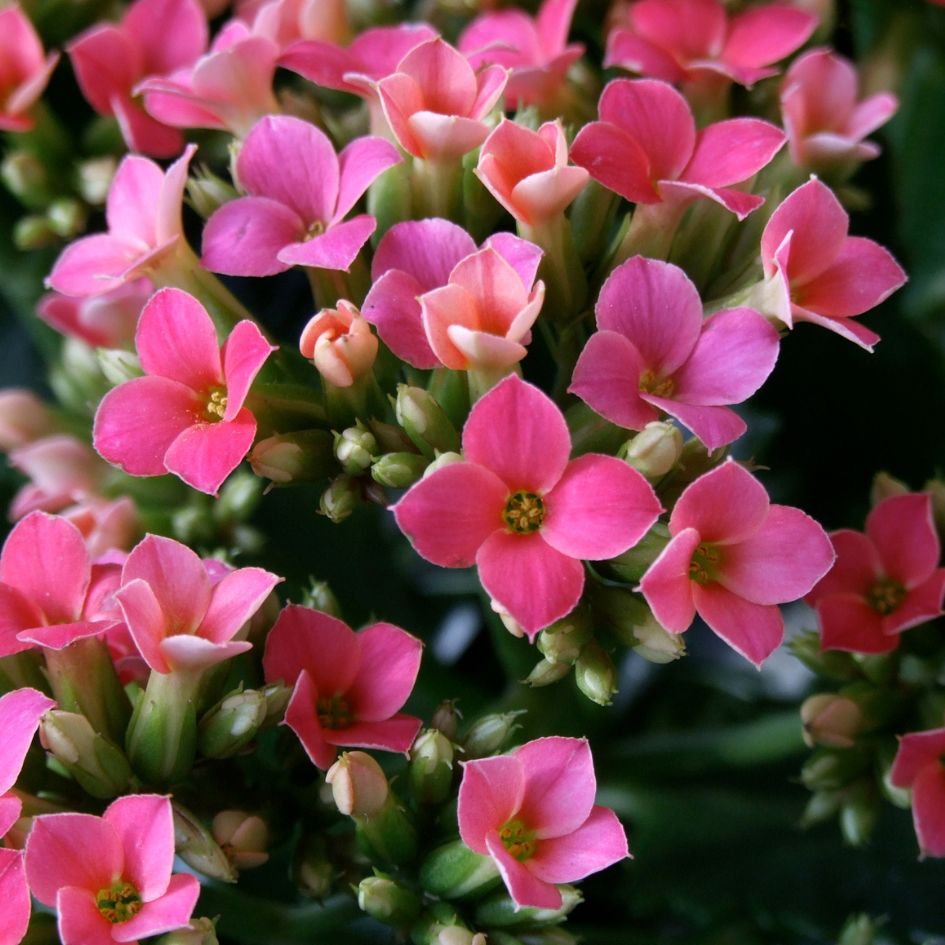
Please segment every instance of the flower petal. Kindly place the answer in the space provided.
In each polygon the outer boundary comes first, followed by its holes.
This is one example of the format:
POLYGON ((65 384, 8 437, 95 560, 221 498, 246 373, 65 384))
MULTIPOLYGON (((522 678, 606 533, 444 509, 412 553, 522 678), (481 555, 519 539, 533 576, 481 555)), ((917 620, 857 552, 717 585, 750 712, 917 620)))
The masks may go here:
POLYGON ((572 832, 565 835, 542 840, 537 846, 537 850, 528 862, 528 869, 538 878, 551 883, 575 882, 606 868, 629 856, 626 834, 622 825, 613 811, 602 806, 594 806, 585 822, 572 832))
POLYGON ((728 34, 721 56, 723 62, 742 68, 757 68, 770 65, 788 56, 806 42, 818 24, 818 17, 811 12, 775 3, 746 10, 733 17, 730 23, 728 34))
MULTIPOLYGON (((87 889, 68 886, 60 889, 55 901, 56 910, 59 914, 58 927, 60 942, 64 945, 113 945, 112 926, 101 913, 96 904, 93 891, 87 889)), ((105 885, 110 885, 110 880, 105 885)))
POLYGON ((810 606, 814 606, 823 598, 839 593, 851 593, 863 596, 881 574, 881 561, 873 542, 864 534, 850 529, 843 529, 829 533, 829 537, 834 548, 836 559, 831 569, 815 586, 805 599, 810 606))
POLYGON ((906 788, 911 787, 923 769, 931 764, 937 764, 945 754, 945 728, 911 733, 900 737, 899 746, 890 775, 891 782, 896 786, 906 788))
POLYGON ((736 412, 727 407, 717 406, 701 406, 684 403, 674 399, 658 397, 648 394, 640 395, 645 401, 678 420, 683 426, 689 429, 711 450, 727 445, 742 436, 747 429, 747 425, 736 412))
POLYGON ((939 857, 945 856, 945 767, 940 763, 925 766, 918 774, 913 784, 912 804, 914 824, 920 847, 923 855, 939 857))
POLYGON ((751 118, 736 118, 712 124, 698 133, 692 157, 682 174, 682 179, 703 184, 712 188, 723 187, 746 180, 768 164, 784 144, 786 139, 784 133, 771 123, 751 118))
POLYGON ((236 468, 251 448, 256 432, 256 422, 250 411, 243 407, 232 421, 222 421, 215 423, 197 423, 184 430, 169 447, 165 456, 165 467, 193 488, 211 495, 216 495, 223 482, 236 468))
POLYGON ((675 535, 643 576, 639 588, 657 620, 670 633, 682 633, 689 628, 695 617, 695 605, 693 601, 693 583, 690 577, 690 567, 693 555, 700 542, 699 532, 692 528, 684 528, 675 535))
POLYGON ((200 635, 213 642, 219 643, 231 640, 238 631, 257 611, 275 587, 282 579, 276 575, 257 567, 239 568, 227 574, 213 587, 211 599, 199 629, 200 635))
POLYGON ((528 830, 533 831, 538 840, 564 836, 578 829, 590 815, 596 792, 596 782, 589 744, 586 739, 552 736, 530 741, 515 751, 514 756, 522 766, 524 786, 521 802, 517 811, 528 830))
POLYGON ((543 881, 531 873, 525 864, 513 858, 502 842, 496 830, 492 830, 486 836, 486 847, 498 868, 508 892, 518 906, 552 909, 560 908, 562 901, 559 891, 552 885, 543 881))
POLYGON ((170 802, 166 796, 141 794, 122 797, 113 802, 102 817, 115 831, 124 852, 124 863, 122 878, 131 882, 136 888, 143 901, 147 902, 164 894, 170 877, 174 856, 174 830, 170 802))
POLYGON ((144 902, 139 912, 112 931, 112 938, 119 943, 134 943, 141 938, 145 938, 185 927, 189 922, 200 894, 201 887, 197 876, 177 874, 170 877, 165 893, 158 898, 144 902))
POLYGON ((884 632, 888 634, 899 633, 932 620, 942 615, 943 595, 945 595, 945 569, 939 568, 924 582, 910 590, 900 605, 882 621, 884 632))
POLYGON ((865 531, 878 552, 886 575, 897 580, 907 588, 911 588, 923 582, 935 569, 940 559, 940 543, 933 519, 931 497, 927 492, 889 497, 874 507, 867 517, 865 531))
POLYGON ((420 287, 418 295, 447 283, 451 271, 459 261, 477 250, 471 236, 459 226, 447 220, 435 218, 397 223, 381 238, 372 262, 372 279, 376 280, 390 269, 401 270, 414 278, 420 287))
POLYGON ((368 215, 361 215, 344 222, 333 225, 325 233, 302 242, 292 242, 278 253, 278 259, 283 263, 319 268, 348 271, 360 251, 376 228, 376 218, 368 215))
POLYGON ((322 729, 321 734, 326 743, 330 745, 392 751, 405 754, 409 751, 423 723, 419 718, 402 714, 395 714, 389 718, 373 721, 356 722, 339 729, 322 729))
MULTIPOLYGON (((9 692, 0 698, 0 795, 5 795, 15 783, 20 773, 26 756, 43 714, 56 705, 55 701, 34 689, 25 687, 9 692)), ((0 830, 1 837, 6 831, 0 830)))
POLYGON ((151 670, 160 673, 170 673, 170 667, 161 649, 161 643, 164 639, 167 631, 167 622, 156 594, 144 579, 125 580, 122 587, 115 592, 115 599, 121 608, 125 623, 139 654, 151 670))
POLYGON ((362 314, 367 321, 375 325, 381 338, 394 354, 415 367, 425 369, 436 367, 440 362, 430 347, 422 322, 422 312, 418 297, 423 294, 423 289, 415 277, 407 272, 396 269, 388 269, 374 282, 362 306, 362 314))
POLYGON ((396 149, 390 142, 378 137, 367 136, 356 139, 346 146, 338 156, 340 177, 338 197, 332 221, 340 220, 346 215, 374 181, 389 168, 400 163, 402 159, 396 149))
POLYGON ((496 830, 518 813, 524 792, 524 783, 522 765, 515 755, 503 755, 474 760, 463 764, 463 775, 458 794, 458 819, 460 835, 464 843, 475 852, 487 855, 486 837, 489 832, 496 830))
POLYGON ((571 160, 577 165, 586 169, 592 178, 608 189, 632 202, 641 203, 656 203, 659 198, 651 176, 649 158, 641 145, 623 129, 609 122, 599 121, 586 124, 575 138, 571 148, 571 160))
POLYGON ((288 264, 280 261, 277 256, 283 248, 299 239, 305 228, 301 219, 293 209, 267 197, 245 197, 228 202, 213 213, 204 229, 202 263, 208 270, 229 275, 260 276, 274 275, 288 268, 288 264))
POLYGON ((23 856, 20 850, 0 848, 0 901, 3 905, 4 913, 4 924, 0 931, 0 945, 19 945, 28 929, 31 906, 30 894, 26 879, 23 856))
POLYGON ((109 291, 121 284, 121 277, 130 267, 148 253, 149 247, 139 241, 106 233, 99 233, 76 240, 67 246, 57 259, 47 280, 48 286, 67 296, 84 297, 109 291))
POLYGON ((312 763, 322 770, 329 768, 337 755, 337 749, 325 741, 324 734, 318 719, 317 707, 318 693, 307 669, 302 669, 296 680, 293 692, 287 707, 284 722, 296 734, 312 763))
POLYGON ((226 387, 227 402, 223 420, 227 422, 232 421, 242 408, 250 388, 258 373, 267 359, 277 348, 268 343, 255 322, 245 319, 236 325, 224 344, 221 354, 223 362, 223 375, 226 387))
POLYGON ((861 595, 850 593, 836 593, 819 599, 816 606, 821 632, 821 649, 826 650, 840 650, 858 653, 885 653, 896 649, 899 644, 898 636, 885 633, 883 620, 861 595))
POLYGON ((783 620, 778 606, 758 604, 745 600, 718 584, 699 585, 694 583, 692 588, 694 603, 699 614, 714 632, 740 654, 759 668, 764 661, 781 643, 784 633, 783 620))
POLYGON ((412 691, 419 671, 423 644, 420 640, 400 628, 388 623, 376 623, 359 632, 361 656, 357 674, 346 692, 346 699, 356 719, 360 722, 376 722, 388 719, 401 709, 412 691))
POLYGON ((249 651, 253 647, 249 641, 236 641, 217 643, 199 636, 184 634, 177 634, 163 638, 159 645, 161 653, 170 671, 185 671, 191 673, 197 673, 249 651))

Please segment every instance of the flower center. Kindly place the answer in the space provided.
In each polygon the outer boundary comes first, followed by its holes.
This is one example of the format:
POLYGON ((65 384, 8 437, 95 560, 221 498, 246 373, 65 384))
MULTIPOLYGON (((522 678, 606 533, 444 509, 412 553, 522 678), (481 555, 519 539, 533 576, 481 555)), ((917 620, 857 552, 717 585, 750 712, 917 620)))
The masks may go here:
POLYGON ((696 548, 691 559, 689 569, 689 576, 691 580, 701 585, 707 584, 717 580, 718 569, 722 554, 717 546, 703 543, 696 548))
POLYGON ((651 370, 647 369, 640 375, 639 386, 640 390, 652 394, 656 396, 669 398, 673 395, 675 388, 674 380, 670 377, 661 377, 651 370))
POLYGON ((512 820, 505 823, 499 830, 499 836, 503 844, 513 858, 519 861, 524 861, 531 857, 536 851, 536 841, 533 832, 529 831, 520 820, 512 820))
POLYGON ((526 534, 536 531, 541 527, 545 514, 545 507, 542 498, 536 494, 525 491, 517 491, 508 498, 503 514, 503 519, 508 528, 517 533, 526 534))
POLYGON ((892 579, 885 578, 874 583, 867 593, 867 600, 872 609, 877 613, 885 616, 895 611, 900 605, 906 594, 906 588, 892 579))
POLYGON ((122 881, 115 881, 110 888, 100 889, 96 895, 96 906, 104 918, 111 924, 123 923, 137 915, 143 905, 137 889, 129 883, 122 881))
POLYGON ((325 225, 321 220, 316 220, 307 227, 304 236, 304 240, 308 240, 321 235, 327 231, 325 225))
POLYGON ((347 702, 338 694, 328 697, 319 697, 317 704, 317 715, 322 728, 331 730, 349 727, 354 720, 347 702))
POLYGON ((208 418, 215 422, 223 419, 225 414, 227 403, 227 396, 225 388, 216 388, 211 391, 205 407, 205 412, 208 418))

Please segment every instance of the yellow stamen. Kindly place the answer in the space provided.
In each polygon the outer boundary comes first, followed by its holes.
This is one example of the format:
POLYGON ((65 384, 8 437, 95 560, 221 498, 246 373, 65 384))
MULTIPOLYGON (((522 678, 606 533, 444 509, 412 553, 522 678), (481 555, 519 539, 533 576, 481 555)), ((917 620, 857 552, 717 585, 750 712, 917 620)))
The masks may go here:
POLYGON ((522 534, 527 534, 536 531, 541 527, 545 514, 545 508, 542 498, 532 492, 519 491, 514 493, 508 498, 503 514, 503 520, 510 530, 522 534))

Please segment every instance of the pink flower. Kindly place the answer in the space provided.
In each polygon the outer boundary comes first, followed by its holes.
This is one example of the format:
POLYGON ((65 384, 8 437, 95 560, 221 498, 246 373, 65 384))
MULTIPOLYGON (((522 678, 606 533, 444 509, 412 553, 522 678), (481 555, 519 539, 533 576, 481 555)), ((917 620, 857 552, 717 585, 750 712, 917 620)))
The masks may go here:
POLYGON ((54 53, 45 58, 41 41, 29 19, 19 6, 15 4, 0 10, 0 131, 21 132, 32 130, 33 121, 28 113, 33 104, 39 99, 59 58, 59 53, 54 53))
POLYGON ((245 137, 258 119, 280 110, 272 89, 279 48, 273 41, 262 36, 254 36, 242 22, 234 21, 225 26, 214 40, 209 52, 194 63, 165 75, 148 78, 136 87, 135 94, 143 97, 144 106, 149 114, 166 125, 183 128, 205 128, 226 130, 238 137, 245 137))
POLYGON ((577 0, 544 0, 535 19, 517 8, 485 13, 474 20, 460 36, 459 47, 475 68, 485 64, 497 64, 509 70, 509 79, 505 90, 506 100, 512 107, 520 104, 552 107, 571 65, 579 59, 585 50, 582 44, 568 44, 567 40, 577 0))
POLYGON ((261 6, 252 21, 252 31, 254 35, 267 38, 276 44, 281 51, 299 41, 320 41, 330 44, 342 42, 350 31, 345 0, 271 0, 261 6))
POLYGON ((583 559, 602 560, 616 556, 635 544, 655 522, 661 509, 652 488, 638 472, 615 458, 591 453, 569 462, 570 438, 563 415, 548 396, 512 374, 477 402, 469 416, 462 435, 464 461, 441 467, 413 486, 393 509, 398 524, 422 557, 443 567, 468 567, 476 563, 484 590, 534 638, 538 631, 570 612, 580 599, 584 584, 583 559))
POLYGON ((131 636, 144 660, 154 672, 165 674, 179 670, 199 671, 251 649, 251 643, 233 638, 259 608, 281 578, 260 568, 250 567, 229 571, 218 581, 211 580, 214 562, 203 562, 190 548, 170 539, 148 534, 129 554, 121 573, 121 585, 115 594, 131 636))
POLYGON ((208 38, 206 17, 197 0, 136 0, 127 10, 120 25, 99 24, 86 31, 68 45, 68 50, 81 90, 94 109, 101 115, 115 115, 129 149, 160 157, 171 157, 180 153, 184 141, 179 131, 167 127, 145 113, 133 96, 136 85, 148 75, 162 75, 192 64, 206 49, 208 38))
POLYGON ((374 217, 365 214, 343 220, 373 181, 383 172, 401 160, 392 144, 375 137, 356 138, 338 156, 326 135, 312 125, 294 117, 275 116, 262 119, 248 135, 236 161, 236 172, 240 185, 251 195, 226 203, 210 217, 204 232, 203 263, 210 270, 233 275, 272 275, 298 265, 347 271, 377 225, 374 217))
POLYGON ((53 418, 41 400, 32 392, 24 388, 0 388, 0 451, 6 451, 29 443, 52 432, 54 427, 53 418))
POLYGON ((483 144, 476 170, 477 176, 496 199, 519 222, 535 226, 562 213, 583 189, 589 177, 587 169, 568 165, 568 148, 560 120, 543 124, 536 133, 504 118, 483 144))
MULTIPOLYGON (((477 247, 471 236, 457 225, 441 218, 397 223, 382 237, 372 261, 372 286, 361 309, 364 317, 377 327, 378 334, 397 356, 418 368, 432 368, 441 363, 427 335, 420 298, 448 284, 452 274, 462 261, 476 253, 477 247)), ((499 233, 486 240, 481 249, 492 249, 513 269, 526 294, 532 289, 542 252, 533 244, 506 233, 499 233)))
POLYGON ((357 380, 370 372, 374 364, 378 350, 378 340, 356 306, 345 300, 339 300, 336 309, 323 309, 308 322, 301 335, 299 345, 302 356, 312 361, 319 372, 329 383, 337 387, 350 387, 357 380))
POLYGON ((77 338, 92 347, 126 348, 131 346, 138 318, 145 303, 154 290, 148 279, 139 279, 107 292, 83 298, 69 297, 55 292, 44 294, 37 307, 38 316, 57 331, 69 337, 77 338))
POLYGON ((415 157, 443 161, 456 160, 482 143, 490 131, 483 120, 496 104, 506 84, 507 73, 501 66, 488 66, 477 73, 464 55, 440 38, 435 38, 413 48, 399 63, 395 72, 379 80, 377 88, 383 110, 392 132, 403 149, 415 157))
POLYGON ((786 140, 781 130, 758 119, 739 118, 718 122, 697 131, 688 102, 671 86, 662 81, 617 79, 606 85, 599 102, 600 121, 584 125, 570 148, 573 162, 587 169, 592 177, 604 186, 638 205, 665 202, 683 203, 699 198, 713 199, 742 219, 763 203, 764 198, 730 187, 751 177, 768 164, 786 140))
POLYGON ((458 800, 458 817, 461 839, 472 851, 492 857, 513 900, 520 906, 555 909, 563 902, 555 884, 573 882, 606 868, 629 856, 625 831, 612 810, 595 804, 596 782, 589 745, 585 739, 547 736, 527 743, 509 754, 465 762, 458 800))
POLYGON ((616 66, 676 84, 723 77, 748 87, 777 72, 771 66, 796 51, 811 35, 817 24, 817 16, 782 3, 771 3, 752 7, 729 19, 721 0, 639 0, 629 10, 629 27, 615 29, 608 38, 605 67, 616 66))
POLYGON ((134 476, 153 476, 171 472, 196 489, 213 495, 248 452, 256 435, 256 420, 244 403, 254 379, 272 350, 254 323, 246 319, 238 323, 221 349, 210 316, 197 300, 181 290, 169 288, 156 292, 141 314, 135 342, 145 376, 131 380, 113 389, 103 398, 96 413, 93 436, 95 448, 108 461, 134 476))
POLYGON ((781 84, 781 108, 791 156, 797 165, 814 168, 829 167, 842 163, 857 162, 874 158, 881 152, 878 146, 863 139, 888 121, 898 109, 898 98, 890 93, 880 93, 857 102, 858 78, 852 63, 828 49, 812 49, 797 59, 789 68, 781 84))
POLYGON ((201 889, 196 876, 172 873, 174 853, 174 831, 170 799, 155 795, 130 795, 114 801, 101 817, 77 813, 50 814, 36 818, 26 846, 26 870, 31 891, 40 902, 56 909, 61 945, 135 945, 140 940, 187 925, 201 889))
POLYGON ((849 217, 831 190, 815 177, 791 193, 774 212, 762 234, 761 255, 766 281, 764 290, 771 312, 789 327, 799 320, 821 325, 868 350, 880 340, 877 334, 851 319, 874 308, 906 282, 907 277, 888 250, 869 239, 848 236, 849 217))
POLYGON ((829 540, 821 526, 799 509, 771 504, 763 486, 746 470, 731 459, 697 479, 682 492, 669 520, 670 542, 644 576, 639 587, 660 624, 673 634, 687 631, 697 612, 714 632, 757 667, 780 645, 785 627, 777 605, 803 597, 829 569, 835 557, 829 540))
POLYGON ((898 787, 912 789, 912 805, 914 824, 922 855, 945 857, 945 728, 908 734, 900 737, 898 750, 891 772, 891 782, 898 787))
POLYGON ((137 540, 142 532, 135 501, 127 496, 111 501, 95 496, 89 496, 62 510, 60 515, 78 528, 93 560, 119 550, 128 550, 137 540))
POLYGON ((283 611, 267 637, 263 664, 267 683, 279 680, 294 687, 284 722, 295 732, 312 762, 324 771, 334 762, 338 746, 379 749, 407 753, 420 727, 421 720, 399 712, 412 691, 420 665, 422 643, 407 632, 389 623, 375 623, 356 633, 340 620, 322 612, 290 604, 283 611))
POLYGON ((934 522, 930 495, 922 493, 891 496, 875 506, 867 516, 865 534, 846 528, 830 534, 837 557, 834 567, 812 590, 805 600, 817 609, 822 635, 822 648, 865 653, 889 652, 899 646, 899 633, 940 616, 945 595, 945 568, 939 568, 940 544, 934 522))
POLYGON ((131 155, 123 159, 112 182, 106 205, 107 233, 84 237, 72 243, 60 254, 47 280, 48 286, 67 296, 86 297, 109 292, 126 283, 173 264, 176 255, 188 248, 182 231, 181 210, 189 163, 197 146, 189 146, 181 157, 171 165, 166 174, 159 166, 147 158, 131 155))
POLYGON ((743 402, 763 384, 774 367, 779 348, 777 331, 760 315, 748 308, 722 310, 705 321, 698 291, 682 270, 672 264, 636 256, 615 269, 604 284, 596 306, 598 331, 590 338, 578 360, 569 389, 605 418, 620 426, 639 431, 666 412, 691 429, 711 450, 729 443, 745 433, 746 423, 726 405, 743 402))

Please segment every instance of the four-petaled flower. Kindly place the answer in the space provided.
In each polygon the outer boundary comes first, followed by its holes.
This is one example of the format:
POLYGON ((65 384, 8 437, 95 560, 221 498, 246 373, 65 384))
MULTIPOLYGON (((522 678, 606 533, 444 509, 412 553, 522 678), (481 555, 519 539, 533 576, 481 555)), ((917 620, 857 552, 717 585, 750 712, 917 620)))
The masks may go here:
POLYGON ((899 788, 912 788, 912 808, 915 830, 923 856, 945 857, 945 728, 907 734, 901 737, 898 750, 890 774, 891 783, 899 788))

